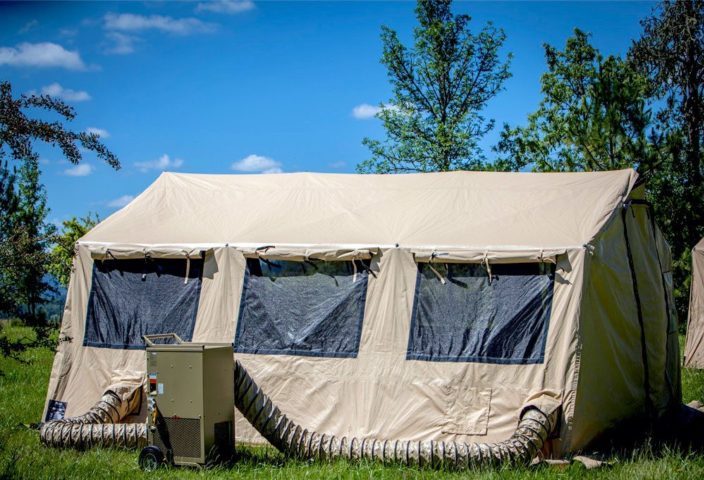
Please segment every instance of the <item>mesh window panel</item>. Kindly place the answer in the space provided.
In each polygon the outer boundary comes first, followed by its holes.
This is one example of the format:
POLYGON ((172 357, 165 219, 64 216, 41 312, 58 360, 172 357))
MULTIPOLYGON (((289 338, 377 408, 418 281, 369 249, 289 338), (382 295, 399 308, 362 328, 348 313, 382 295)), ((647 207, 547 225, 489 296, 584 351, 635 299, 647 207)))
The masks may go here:
POLYGON ((554 265, 539 263, 491 265, 492 277, 491 283, 484 265, 470 264, 419 264, 407 358, 414 360, 519 364, 542 363, 553 297, 554 265))
POLYGON ((199 301, 203 265, 203 258, 190 259, 189 269, 185 259, 164 259, 96 260, 94 264, 91 290, 88 305, 84 345, 88 346, 121 349, 145 349, 142 336, 149 334, 175 333, 185 340, 191 340, 199 301), (184 280, 188 269, 188 282, 184 280))
POLYGON ((368 262, 356 261, 355 265, 351 262, 310 262, 270 261, 248 259, 235 342, 235 351, 244 353, 277 354, 329 357, 357 357, 365 305, 368 276, 368 262))

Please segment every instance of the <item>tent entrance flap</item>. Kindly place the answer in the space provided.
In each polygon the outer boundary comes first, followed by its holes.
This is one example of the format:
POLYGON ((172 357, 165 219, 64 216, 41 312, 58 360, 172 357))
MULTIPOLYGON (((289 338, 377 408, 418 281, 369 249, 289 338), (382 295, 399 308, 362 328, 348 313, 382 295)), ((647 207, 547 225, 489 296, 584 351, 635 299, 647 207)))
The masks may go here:
POLYGON ((369 260, 322 262, 311 262, 279 261, 248 258, 239 317, 234 345, 236 352, 245 353, 295 355, 325 357, 356 357, 358 352, 365 306, 369 267, 369 260))
POLYGON ((502 364, 527 364, 543 362, 547 332, 552 303, 555 265, 544 263, 497 264, 488 269, 485 265, 452 263, 419 263, 407 356, 409 360, 497 363, 502 364))
POLYGON ((94 262, 91 289, 88 304, 84 342, 85 346, 121 349, 144 349, 143 335, 172 332, 189 341, 192 337, 199 301, 204 262, 202 258, 180 259, 169 259, 145 257, 141 259, 105 260, 94 262))

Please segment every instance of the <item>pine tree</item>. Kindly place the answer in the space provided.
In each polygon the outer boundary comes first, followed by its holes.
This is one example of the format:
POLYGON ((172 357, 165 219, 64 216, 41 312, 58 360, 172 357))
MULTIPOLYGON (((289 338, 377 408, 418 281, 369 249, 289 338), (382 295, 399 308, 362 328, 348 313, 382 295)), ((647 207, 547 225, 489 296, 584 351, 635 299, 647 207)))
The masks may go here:
POLYGON ((381 62, 386 66, 395 97, 382 107, 377 116, 382 120, 387 133, 386 141, 364 138, 363 143, 371 150, 372 158, 358 165, 357 171, 380 173, 440 171, 486 168, 484 157, 477 143, 493 126, 493 121, 485 119, 481 113, 488 101, 501 90, 506 79, 510 77, 509 69, 510 55, 505 61, 499 53, 505 39, 504 31, 489 24, 476 34, 471 31, 469 15, 453 15, 450 0, 419 0, 415 11, 419 24, 414 33, 415 43, 413 49, 406 48, 399 40, 396 32, 387 27, 382 27, 383 56, 381 62))

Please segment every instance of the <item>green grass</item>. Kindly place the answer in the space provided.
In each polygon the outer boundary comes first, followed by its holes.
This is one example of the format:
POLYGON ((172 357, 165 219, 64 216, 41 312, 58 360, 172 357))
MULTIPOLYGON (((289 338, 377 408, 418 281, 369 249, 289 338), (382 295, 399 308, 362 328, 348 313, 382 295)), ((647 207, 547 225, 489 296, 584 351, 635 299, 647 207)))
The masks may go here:
MULTIPOLYGON (((37 432, 25 428, 21 425, 39 421, 42 410, 54 352, 45 347, 30 347, 13 357, 0 357, 0 478, 54 479, 65 478, 151 478, 266 478, 270 479, 327 478, 357 479, 424 478, 540 479, 549 478, 612 478, 617 479, 704 478, 704 456, 667 450, 657 451, 643 446, 627 455, 612 457, 613 466, 587 471, 578 463, 563 467, 502 468, 465 472, 421 470, 399 466, 384 466, 377 463, 348 463, 342 461, 331 463, 291 461, 285 459, 273 449, 261 447, 238 448, 239 460, 230 469, 197 470, 176 468, 145 474, 137 468, 137 452, 107 449, 95 449, 90 451, 58 450, 45 448, 40 444, 37 432)), ((704 400, 704 371, 683 370, 683 394, 685 402, 695 399, 704 400)), ((0 333, 0 337, 16 343, 30 343, 34 338, 31 329, 15 326, 5 326, 0 333)))

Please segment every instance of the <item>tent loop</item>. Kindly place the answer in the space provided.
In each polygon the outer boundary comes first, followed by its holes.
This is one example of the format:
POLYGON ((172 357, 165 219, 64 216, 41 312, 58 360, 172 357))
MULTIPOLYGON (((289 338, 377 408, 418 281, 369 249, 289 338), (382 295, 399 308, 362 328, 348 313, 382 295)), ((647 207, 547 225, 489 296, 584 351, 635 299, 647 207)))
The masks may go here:
POLYGON ((436 251, 433 251, 428 262, 428 266, 433 273, 437 276, 442 285, 446 285, 446 279, 432 266, 432 262, 434 258, 438 255, 436 251))
POLYGON ((492 275, 491 266, 489 262, 488 255, 488 251, 485 251, 483 261, 483 263, 487 271, 489 285, 493 284, 492 283, 492 275))
POLYGON ((186 256, 186 269, 184 281, 185 286, 188 282, 190 271, 190 263, 191 265, 190 258, 190 252, 185 250, 184 251, 184 252, 186 256))
POLYGON ((145 263, 144 270, 142 274, 142 281, 145 281, 147 277, 147 265, 148 261, 151 261, 151 255, 149 251, 145 248, 143 251, 144 255, 144 259, 145 263))
MULTIPOLYGON (((110 250, 111 249, 106 249, 105 254, 107 256, 112 257, 113 260, 117 260, 110 250)), ((104 265, 105 258, 106 257, 99 257, 99 261, 102 267, 103 263, 104 265)), ((76 243, 75 252, 76 256, 78 253, 78 243, 76 243)), ((72 263, 72 270, 70 271, 74 272, 75 271, 74 266, 72 263)))
POLYGON ((107 249, 106 252, 106 254, 112 258, 112 259, 116 261, 117 259, 110 249, 107 249))
POLYGON ((352 262, 353 270, 353 277, 352 282, 355 283, 357 279, 357 267, 356 262, 353 258, 352 262))
POLYGON ((255 251, 255 253, 257 256, 261 253, 265 253, 270 249, 275 248, 275 246, 273 245, 264 245, 266 246, 261 246, 256 248, 255 251))

